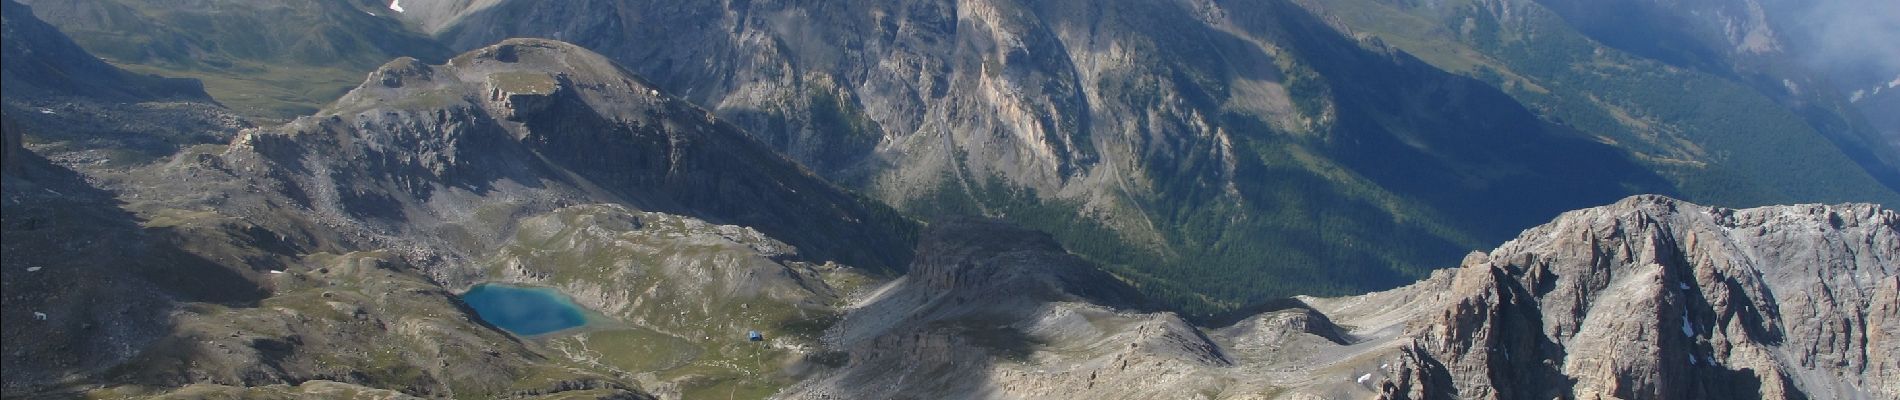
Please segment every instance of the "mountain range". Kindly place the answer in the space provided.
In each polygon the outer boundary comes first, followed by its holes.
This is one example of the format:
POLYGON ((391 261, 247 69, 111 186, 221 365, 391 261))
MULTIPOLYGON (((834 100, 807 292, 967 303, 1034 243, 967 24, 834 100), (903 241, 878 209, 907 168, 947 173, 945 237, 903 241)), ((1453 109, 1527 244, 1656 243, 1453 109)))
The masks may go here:
MULTIPOLYGON (((664 91, 699 105, 829 180, 922 220, 970 214, 1001 218, 1055 234, 1060 242, 1176 306, 1202 315, 1297 293, 1340 294, 1395 286, 1565 210, 1596 205, 1637 193, 1663 193, 1713 205, 1748 206, 1808 201, 1900 201, 1900 147, 1850 100, 1846 85, 1867 85, 1871 71, 1850 75, 1797 62, 1827 50, 1825 36, 1793 19, 1811 6, 1736 0, 1686 3, 1632 1, 1625 7, 1520 0, 1435 3, 1251 1, 1081 3, 951 2, 725 3, 646 1, 573 2, 426 0, 387 4, 342 2, 318 6, 247 2, 243 18, 210 17, 232 6, 209 0, 160 9, 129 0, 50 3, 37 13, 110 60, 138 69, 238 83, 211 85, 227 104, 251 103, 251 97, 368 72, 384 60, 407 54, 428 63, 515 36, 566 40, 602 54, 664 91), (1660 44, 1648 48, 1602 19, 1626 8, 1638 11, 1660 44), (275 83, 284 70, 313 68, 335 71, 275 83), (257 35, 223 26, 261 27, 257 35), (272 68, 219 67, 207 61, 272 68)), ((304 89, 316 107, 357 80, 340 78, 330 89, 304 89)))
POLYGON ((752 2, 437 0, 301 3, 272 1, 0 0, 5 7, 4 342, 5 397, 300 398, 947 398, 1880 398, 1900 396, 1892 335, 1900 318, 1900 216, 1900 154, 1877 78, 1900 67, 1835 55, 1831 33, 1803 19, 1827 8, 1767 0, 1621 1, 1618 8, 1558 0, 1055 2, 1050 1, 752 2), (554 288, 590 312, 588 328, 521 338, 482 320, 457 294, 486 282, 554 288))

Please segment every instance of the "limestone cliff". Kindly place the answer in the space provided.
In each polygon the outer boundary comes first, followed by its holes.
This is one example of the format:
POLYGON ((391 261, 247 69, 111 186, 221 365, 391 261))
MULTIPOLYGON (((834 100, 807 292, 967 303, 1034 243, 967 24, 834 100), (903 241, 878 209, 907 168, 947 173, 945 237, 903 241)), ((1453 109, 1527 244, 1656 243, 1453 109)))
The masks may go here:
POLYGON ((1900 214, 1872 205, 1795 205, 1736 210, 1701 206, 1657 196, 1637 196, 1612 205, 1570 212, 1489 252, 1470 254, 1460 268, 1445 270, 1408 287, 1353 297, 1292 299, 1265 304, 1246 315, 1192 325, 1171 314, 1108 306, 1080 294, 1094 286, 1029 284, 1060 281, 1061 259, 1023 246, 988 258, 960 256, 958 249, 982 248, 982 237, 1010 237, 1008 231, 971 236, 968 225, 928 235, 911 275, 862 299, 833 332, 829 345, 850 355, 849 363, 781 394, 794 398, 919 396, 961 398, 1467 398, 1801 398, 1858 399, 1893 398, 1900 390, 1893 332, 1900 331, 1900 284, 1895 261, 1900 255, 1900 214))
POLYGON ((1606 207, 1572 212, 1459 268, 1450 285, 1451 300, 1442 312, 1413 321, 1408 333, 1425 356, 1418 364, 1443 363, 1438 377, 1449 379, 1456 387, 1400 380, 1393 389, 1422 385, 1425 395, 1448 394, 1468 398, 1519 398, 1567 394, 1582 398, 1889 398, 1900 394, 1900 346, 1891 338, 1900 328, 1900 281, 1896 281, 1896 256, 1900 254, 1900 215, 1871 205, 1789 206, 1737 210, 1697 206, 1659 197, 1637 197, 1606 207))

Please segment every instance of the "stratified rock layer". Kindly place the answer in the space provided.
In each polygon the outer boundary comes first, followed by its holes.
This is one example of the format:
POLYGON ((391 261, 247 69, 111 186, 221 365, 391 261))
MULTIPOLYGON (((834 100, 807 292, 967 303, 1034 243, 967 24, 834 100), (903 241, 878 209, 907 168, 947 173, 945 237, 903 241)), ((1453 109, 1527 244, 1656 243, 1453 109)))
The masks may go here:
MULTIPOLYGON (((1900 345, 1891 338, 1900 328, 1900 286, 1895 275, 1900 259, 1900 215, 1871 205, 1800 205, 1737 210, 1697 206, 1659 197, 1634 197, 1611 206, 1571 212, 1459 268, 1449 287, 1455 299, 1440 313, 1413 321, 1407 333, 1429 358, 1416 363, 1440 363, 1453 388, 1424 381, 1424 395, 1444 394, 1467 398, 1540 398, 1566 394, 1582 398, 1893 398, 1900 395, 1900 345)), ((1400 379, 1395 390, 1421 384, 1400 379)))

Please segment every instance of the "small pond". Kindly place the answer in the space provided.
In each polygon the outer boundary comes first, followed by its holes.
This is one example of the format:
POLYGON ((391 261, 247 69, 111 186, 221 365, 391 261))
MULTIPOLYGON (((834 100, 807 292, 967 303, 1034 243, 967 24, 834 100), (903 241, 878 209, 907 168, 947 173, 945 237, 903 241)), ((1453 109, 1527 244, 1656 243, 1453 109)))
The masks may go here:
POLYGON ((586 310, 558 291, 547 288, 526 287, 502 284, 482 284, 474 287, 462 295, 462 300, 476 311, 482 320, 520 336, 535 336, 583 326, 588 323, 586 310))

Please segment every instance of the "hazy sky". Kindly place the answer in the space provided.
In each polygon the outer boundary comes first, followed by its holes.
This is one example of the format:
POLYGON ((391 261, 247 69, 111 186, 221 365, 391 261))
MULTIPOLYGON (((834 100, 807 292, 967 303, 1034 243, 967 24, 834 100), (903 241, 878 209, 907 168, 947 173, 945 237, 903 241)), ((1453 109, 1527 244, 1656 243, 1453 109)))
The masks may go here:
POLYGON ((1793 53, 1808 57, 1811 65, 1832 74, 1843 83, 1859 86, 1870 86, 1887 82, 1900 75, 1900 0, 1766 0, 1768 7, 1782 13, 1783 36, 1787 46, 1800 46, 1793 53))

